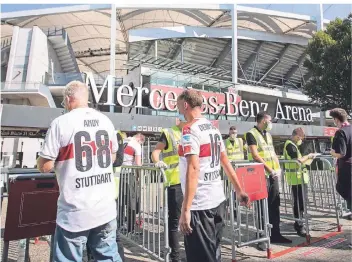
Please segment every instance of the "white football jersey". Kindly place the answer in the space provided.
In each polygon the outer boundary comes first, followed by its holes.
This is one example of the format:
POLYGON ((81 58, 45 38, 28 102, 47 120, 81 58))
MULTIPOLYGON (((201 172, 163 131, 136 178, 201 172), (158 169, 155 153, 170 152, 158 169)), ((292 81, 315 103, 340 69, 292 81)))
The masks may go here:
POLYGON ((57 219, 57 224, 64 229, 71 232, 79 232, 94 228, 104 224, 116 218, 115 185, 112 164, 112 153, 116 153, 118 146, 117 140, 113 124, 107 116, 91 108, 77 108, 53 120, 47 132, 43 148, 39 155, 46 159, 55 160, 55 171, 60 190, 60 195, 58 200, 57 219))
POLYGON ((130 166, 135 165, 135 156, 141 156, 142 154, 142 149, 141 144, 137 142, 135 138, 132 137, 127 139, 124 142, 124 155, 123 166, 130 166))
POLYGON ((180 167, 180 179, 183 193, 185 192, 185 188, 187 168, 187 155, 199 155, 200 169, 198 180, 198 186, 192 203, 191 210, 206 210, 214 208, 221 204, 225 199, 223 185, 220 172, 221 168, 220 159, 220 153, 225 151, 224 143, 223 142, 220 131, 209 121, 205 118, 198 118, 184 127, 182 133, 181 144, 179 145, 180 167))

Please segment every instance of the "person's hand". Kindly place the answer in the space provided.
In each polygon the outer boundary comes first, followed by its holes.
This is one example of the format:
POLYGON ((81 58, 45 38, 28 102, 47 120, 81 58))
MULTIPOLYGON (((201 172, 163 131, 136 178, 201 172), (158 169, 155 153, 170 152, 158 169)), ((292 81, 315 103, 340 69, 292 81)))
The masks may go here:
POLYGON ((245 206, 249 208, 251 205, 251 203, 249 197, 245 192, 242 191, 238 193, 237 196, 238 201, 239 199, 240 205, 241 205, 245 206))
POLYGON ((314 153, 310 153, 309 155, 308 153, 308 158, 311 159, 312 159, 316 156, 315 155, 314 153))
POLYGON ((272 178, 275 179, 280 177, 281 175, 281 170, 276 170, 278 171, 273 170, 271 174, 272 178))
POLYGON ((190 225, 191 218, 191 214, 189 209, 188 211, 182 210, 181 213, 179 221, 179 226, 181 231, 184 235, 188 235, 192 233, 193 230, 192 229, 190 225))
POLYGON ((335 154, 335 150, 333 149, 331 149, 330 152, 331 155, 334 155, 335 154))
POLYGON ((155 167, 160 168, 167 168, 168 167, 167 164, 162 161, 158 161, 160 162, 155 163, 155 167))

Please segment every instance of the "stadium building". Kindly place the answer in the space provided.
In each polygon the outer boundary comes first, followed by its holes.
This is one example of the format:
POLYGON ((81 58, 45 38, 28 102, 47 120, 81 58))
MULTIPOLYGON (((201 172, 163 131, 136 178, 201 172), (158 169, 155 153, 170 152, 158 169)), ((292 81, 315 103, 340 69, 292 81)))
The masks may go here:
POLYGON ((329 146, 329 136, 333 135, 332 121, 326 117, 327 113, 312 105, 307 96, 302 93, 302 88, 310 77, 304 63, 308 41, 318 29, 322 29, 329 21, 322 19, 322 12, 315 17, 235 5, 218 5, 183 6, 156 5, 152 7, 144 5, 85 5, 4 13, 1 14, 1 143, 2 165, 12 165, 33 167, 47 129, 51 121, 62 113, 62 91, 67 83, 73 80, 85 81, 91 89, 90 105, 104 111, 112 120, 117 128, 130 134, 141 132, 148 135, 144 161, 148 161, 149 154, 160 130, 175 124, 177 112, 175 101, 184 88, 201 89, 204 102, 203 111, 226 136, 230 126, 236 125, 241 136, 254 125, 254 115, 261 110, 269 111, 275 118, 272 133, 278 153, 282 152, 283 142, 296 126, 303 126, 308 137, 303 151, 324 152, 329 146))

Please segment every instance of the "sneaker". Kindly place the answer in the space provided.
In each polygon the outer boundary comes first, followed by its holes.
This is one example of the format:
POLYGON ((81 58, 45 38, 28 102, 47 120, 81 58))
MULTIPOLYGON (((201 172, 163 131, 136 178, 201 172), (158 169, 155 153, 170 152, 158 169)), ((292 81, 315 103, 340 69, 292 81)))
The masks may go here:
POLYGON ((280 234, 281 235, 275 235, 270 237, 270 238, 271 243, 278 243, 287 244, 292 243, 292 240, 291 240, 287 238, 286 238, 280 234))

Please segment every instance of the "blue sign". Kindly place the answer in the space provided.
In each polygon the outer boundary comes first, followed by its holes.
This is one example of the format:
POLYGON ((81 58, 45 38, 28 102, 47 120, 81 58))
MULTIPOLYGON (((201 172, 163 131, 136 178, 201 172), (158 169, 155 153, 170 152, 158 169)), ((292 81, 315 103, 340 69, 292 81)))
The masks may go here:
POLYGON ((135 126, 132 126, 132 131, 137 131, 137 126, 133 125, 135 126))

